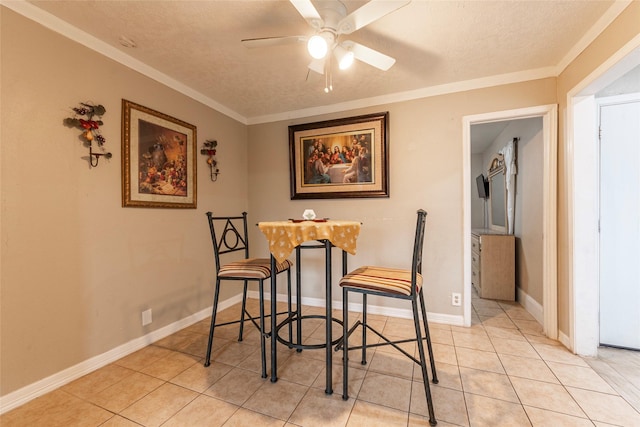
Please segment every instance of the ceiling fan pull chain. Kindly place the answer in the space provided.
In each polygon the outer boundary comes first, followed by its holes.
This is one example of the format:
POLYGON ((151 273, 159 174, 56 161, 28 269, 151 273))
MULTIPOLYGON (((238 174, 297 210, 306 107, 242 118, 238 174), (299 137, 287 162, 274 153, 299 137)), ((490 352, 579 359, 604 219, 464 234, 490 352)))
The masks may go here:
POLYGON ((330 75, 331 71, 330 64, 330 58, 327 58, 327 60, 325 60, 324 69, 325 80, 325 84, 324 93, 328 93, 332 90, 332 86, 330 80, 330 75))
POLYGON ((325 61, 324 67, 325 75, 325 90, 324 88, 325 93, 329 93, 333 90, 332 83, 331 62, 331 58, 329 55, 325 61))

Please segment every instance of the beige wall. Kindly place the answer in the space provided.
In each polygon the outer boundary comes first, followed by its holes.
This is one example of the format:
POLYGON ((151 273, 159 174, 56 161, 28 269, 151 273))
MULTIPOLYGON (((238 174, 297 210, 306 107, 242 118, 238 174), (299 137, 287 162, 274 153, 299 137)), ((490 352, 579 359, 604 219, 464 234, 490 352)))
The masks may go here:
POLYGON ((610 26, 559 75, 558 80, 557 101, 559 105, 558 162, 558 326, 561 333, 570 336, 570 313, 569 309, 571 302, 569 298, 571 250, 570 232, 571 222, 568 202, 572 196, 569 186, 570 158, 571 153, 567 140, 567 94, 583 80, 611 57, 627 43, 640 34, 640 2, 634 1, 614 20, 610 26))
MULTIPOLYGON (((428 98, 412 101, 287 122, 280 122, 250 126, 249 173, 250 210, 259 213, 261 221, 295 217, 299 217, 305 208, 313 208, 319 216, 360 220, 363 224, 357 255, 349 260, 353 267, 371 263, 406 267, 409 263, 416 209, 423 208, 428 212, 424 270, 426 277, 427 308, 431 313, 462 316, 462 308, 450 306, 451 292, 463 292, 463 257, 462 176, 462 116, 555 103, 555 78, 528 82, 428 98), (389 160, 390 199, 289 200, 288 125, 389 110, 389 160)), ((305 255, 310 267, 303 272, 305 295, 322 298, 323 292, 321 272, 322 254, 305 255)), ((263 239, 256 239, 260 251, 268 250, 263 239)), ((341 300, 336 287, 334 300, 341 300)))
POLYGON ((543 304, 543 160, 544 143, 542 129, 542 118, 535 118, 526 120, 525 127, 516 134, 521 138, 518 144, 518 175, 516 179, 515 236, 517 236, 516 243, 516 270, 518 287, 527 295, 541 305, 543 304))
POLYGON ((471 228, 483 228, 488 227, 488 210, 487 212, 488 198, 486 201, 478 196, 476 179, 481 173, 487 180, 486 164, 485 166, 482 153, 471 154, 470 169, 471 209, 471 228))
POLYGON ((212 250, 204 213, 210 209, 222 214, 247 210, 247 127, 219 113, 2 7, 1 26, 2 47, 1 188, 2 229, 1 240, 1 394, 6 394, 191 315, 211 305, 213 270, 212 250), (197 125, 198 149, 206 138, 219 140, 220 179, 215 184, 210 181, 204 157, 198 154, 198 210, 121 208, 120 126, 122 97, 197 125), (89 168, 78 130, 63 127, 63 120, 80 101, 100 102, 107 110, 101 130, 114 157, 109 161, 101 160, 98 168, 89 168), (153 310, 153 324, 141 327, 141 312, 149 307, 153 310))
MULTIPOLYGON (((324 217, 360 219, 364 224, 357 255, 352 258, 351 266, 376 262, 406 266, 417 207, 429 210, 425 265, 429 311, 461 316, 461 309, 450 306, 449 293, 462 291, 462 145, 462 116, 560 102, 558 223, 559 309, 560 330, 568 333, 569 228, 565 125, 567 92, 640 31, 640 2, 633 2, 606 31, 557 78, 550 78, 292 121, 246 126, 1 7, 1 138, 0 144, 1 198, 0 393, 4 395, 190 315, 210 305, 212 274, 211 248, 204 221, 204 211, 233 213, 249 208, 251 222, 297 216, 309 206, 324 217), (289 200, 288 125, 379 111, 390 111, 390 199, 295 201, 289 200), (120 105, 122 97, 197 125, 199 144, 210 137, 219 140, 220 180, 211 184, 203 159, 198 164, 198 210, 128 209, 120 208, 120 105), (87 154, 75 131, 61 125, 71 108, 81 101, 99 102, 107 107, 103 132, 114 158, 91 170, 84 159, 87 154), (140 327, 140 311, 152 307, 155 321, 147 328, 140 327)), ((321 297, 320 278, 313 277, 313 264, 321 265, 321 255, 309 255, 308 295, 321 297)), ((267 252, 266 244, 254 227, 254 252, 267 252)))
POLYGON ((543 185, 543 150, 544 144, 542 132, 542 117, 512 121, 499 138, 504 143, 514 137, 520 138, 517 145, 517 154, 518 158, 516 182, 514 233, 516 237, 516 282, 519 289, 539 304, 543 303, 543 185))

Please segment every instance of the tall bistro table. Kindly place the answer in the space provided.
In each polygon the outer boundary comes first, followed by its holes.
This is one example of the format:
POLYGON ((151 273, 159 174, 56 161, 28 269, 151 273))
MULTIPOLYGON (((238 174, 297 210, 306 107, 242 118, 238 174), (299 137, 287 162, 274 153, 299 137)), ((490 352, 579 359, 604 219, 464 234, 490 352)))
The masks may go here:
MULTIPOLYGON (((346 265, 347 253, 354 255, 356 251, 356 243, 361 227, 360 222, 354 221, 330 220, 289 220, 285 221, 262 222, 258 223, 258 227, 267 238, 271 255, 271 271, 275 271, 275 262, 282 262, 290 256, 294 249, 296 250, 296 274, 297 286, 296 305, 298 325, 297 332, 297 343, 301 344, 300 312, 301 308, 300 281, 301 277, 300 264, 300 248, 325 248, 325 274, 326 342, 324 346, 326 351, 326 394, 332 394, 332 275, 331 248, 335 246, 342 249, 343 259, 343 274, 346 274, 346 265), (304 242, 317 241, 320 245, 301 246, 304 242)), ((277 382, 277 355, 278 328, 276 316, 271 315, 271 382, 277 382)), ((271 273, 271 313, 276 313, 276 275, 271 273)))

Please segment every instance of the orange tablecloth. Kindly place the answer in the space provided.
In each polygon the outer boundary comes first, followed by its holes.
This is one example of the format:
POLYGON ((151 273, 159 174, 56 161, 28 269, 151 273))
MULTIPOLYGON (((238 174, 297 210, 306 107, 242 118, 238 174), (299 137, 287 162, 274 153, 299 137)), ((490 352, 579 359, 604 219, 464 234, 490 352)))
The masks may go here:
POLYGON ((307 241, 324 240, 328 240, 335 246, 353 255, 356 253, 356 243, 360 230, 361 226, 360 222, 354 221, 328 220, 326 222, 304 221, 300 222, 284 221, 260 222, 258 226, 268 240, 270 252, 278 262, 282 262, 289 257, 294 249, 301 244, 307 241))

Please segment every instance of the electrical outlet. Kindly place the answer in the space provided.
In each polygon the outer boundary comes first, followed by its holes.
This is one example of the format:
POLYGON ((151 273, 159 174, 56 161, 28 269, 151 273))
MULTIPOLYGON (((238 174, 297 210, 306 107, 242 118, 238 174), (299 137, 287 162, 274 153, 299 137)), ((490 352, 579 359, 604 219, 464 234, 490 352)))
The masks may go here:
POLYGON ((461 306, 461 294, 459 293, 452 293, 451 296, 451 304, 454 306, 461 306))
POLYGON ((152 323, 152 309, 149 309, 142 312, 142 326, 145 326, 151 323, 152 323))

